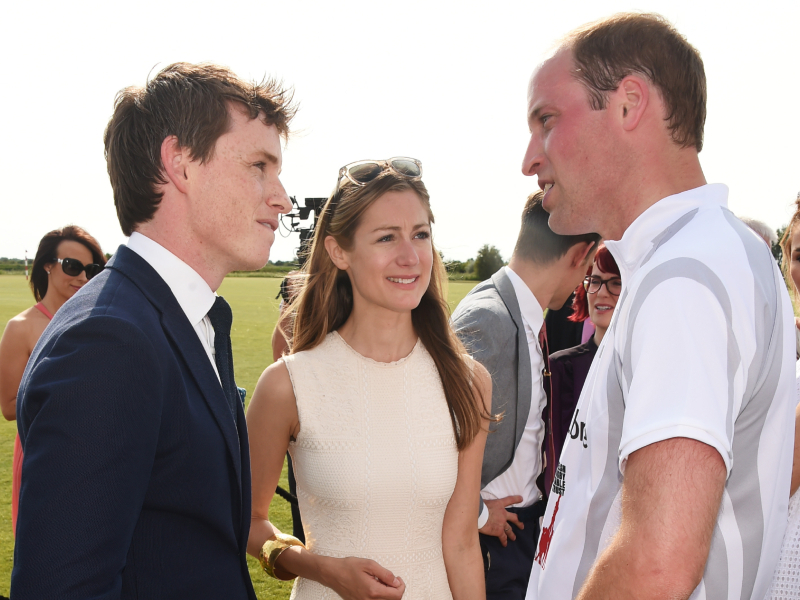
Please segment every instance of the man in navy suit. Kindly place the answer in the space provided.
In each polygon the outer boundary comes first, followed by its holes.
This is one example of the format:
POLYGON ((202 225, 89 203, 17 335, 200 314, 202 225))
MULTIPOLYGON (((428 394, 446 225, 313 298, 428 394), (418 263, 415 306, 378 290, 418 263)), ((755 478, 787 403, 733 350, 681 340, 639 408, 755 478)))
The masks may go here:
POLYGON ((119 93, 105 136, 107 163, 120 225, 129 238, 98 276, 58 312, 33 352, 18 392, 18 424, 25 455, 11 594, 16 599, 255 599, 245 560, 251 510, 249 452, 243 407, 236 393, 230 349, 230 307, 215 292, 229 271, 261 268, 267 261, 279 215, 291 208, 280 179, 281 145, 293 113, 289 95, 273 82, 246 84, 228 70, 217 66, 179 63, 165 68, 143 88, 128 88, 119 93))

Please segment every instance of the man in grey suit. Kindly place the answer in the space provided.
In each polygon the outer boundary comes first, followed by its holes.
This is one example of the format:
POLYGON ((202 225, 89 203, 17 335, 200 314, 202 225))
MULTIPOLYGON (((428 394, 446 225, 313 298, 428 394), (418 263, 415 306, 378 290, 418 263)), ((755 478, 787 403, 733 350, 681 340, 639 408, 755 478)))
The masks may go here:
MULTIPOLYGON (((549 408, 549 373, 546 367, 547 351, 540 346, 540 335, 544 335, 544 309, 560 309, 586 274, 600 239, 597 234, 564 236, 553 233, 548 226, 549 215, 542 208, 542 191, 529 196, 524 209, 519 237, 509 264, 473 289, 458 306, 452 318, 454 328, 472 356, 487 368, 492 377, 492 414, 502 413, 502 420, 493 425, 487 440, 482 469, 481 512, 478 524, 485 567, 487 600, 512 600, 524 598, 533 562, 539 530, 539 519, 544 514, 546 492, 553 478, 549 468, 546 474, 543 454, 550 433, 546 425, 549 408)), ((547 447, 546 453, 552 457, 554 449, 547 447)))

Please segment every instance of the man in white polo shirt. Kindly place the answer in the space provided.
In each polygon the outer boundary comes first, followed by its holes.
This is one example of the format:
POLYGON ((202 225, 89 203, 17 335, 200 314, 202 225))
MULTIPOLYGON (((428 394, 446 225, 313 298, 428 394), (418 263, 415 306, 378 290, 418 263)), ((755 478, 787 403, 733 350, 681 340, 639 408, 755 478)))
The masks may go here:
POLYGON ((727 187, 707 184, 699 163, 705 117, 706 86, 703 64, 696 50, 668 23, 657 15, 621 14, 581 29, 568 36, 560 49, 536 70, 530 82, 528 114, 531 137, 523 165, 524 174, 537 175, 553 230, 564 235, 597 230, 620 266, 623 290, 612 321, 585 384, 577 409, 588 437, 580 444, 567 439, 550 493, 527 597, 547 600, 605 598, 763 599, 777 560, 786 520, 793 446, 794 362, 791 303, 767 246, 727 209, 727 187))

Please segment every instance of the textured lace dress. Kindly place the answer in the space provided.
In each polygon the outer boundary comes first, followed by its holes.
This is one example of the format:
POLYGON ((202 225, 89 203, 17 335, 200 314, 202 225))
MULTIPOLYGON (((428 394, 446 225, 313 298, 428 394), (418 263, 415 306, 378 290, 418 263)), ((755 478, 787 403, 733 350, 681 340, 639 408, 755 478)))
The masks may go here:
MULTIPOLYGON (((789 502, 787 527, 784 537, 778 564, 775 571, 771 585, 764 600, 800 600, 800 489, 794 493, 789 502)), ((797 395, 800 402, 800 361, 798 361, 796 369, 797 377, 797 395)))
MULTIPOLYGON (((419 340, 409 356, 393 363, 380 363, 359 355, 334 331, 315 349, 284 357, 296 397, 300 426, 298 437, 289 447, 297 483, 297 493, 308 549, 315 554, 341 558, 352 556, 372 559, 406 581, 404 600, 446 600, 451 598, 442 552, 442 528, 444 513, 457 481, 458 455, 449 411, 438 372, 429 354, 419 340)), ((334 591, 310 580, 297 578, 291 600, 340 599, 334 591)))

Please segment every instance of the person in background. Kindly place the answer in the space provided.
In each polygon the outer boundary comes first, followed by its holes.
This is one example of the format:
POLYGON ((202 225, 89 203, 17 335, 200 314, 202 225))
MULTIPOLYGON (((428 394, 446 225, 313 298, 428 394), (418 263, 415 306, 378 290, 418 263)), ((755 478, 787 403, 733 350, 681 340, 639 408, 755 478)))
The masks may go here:
POLYGON ((594 334, 583 344, 551 354, 550 358, 553 405, 558 408, 553 414, 553 432, 556 456, 556 463, 560 458, 561 450, 567 436, 585 443, 586 431, 575 409, 590 367, 600 344, 610 324, 621 290, 620 272, 615 260, 606 247, 601 245, 587 274, 582 285, 576 290, 570 320, 580 324, 589 318, 595 325, 594 334))
MULTIPOLYGON (((800 545, 800 494, 796 493, 800 485, 800 360, 796 363, 797 399, 798 403, 795 410, 795 430, 793 460, 787 525, 777 566, 765 600, 800 600, 800 554, 797 549, 800 545)), ((797 301, 800 288, 800 194, 798 194, 795 211, 780 241, 782 252, 782 268, 792 297, 797 301)), ((798 340, 797 358, 800 359, 800 320, 796 319, 794 331, 798 340)))
MULTIPOLYGON (((12 421, 16 419, 16 406, 17 392, 28 360, 36 344, 53 316, 68 299, 103 269, 106 260, 97 240, 80 227, 71 225, 48 232, 40 241, 31 270, 30 283, 36 303, 9 321, 0 340, 0 409, 7 420, 12 421)), ((15 437, 12 473, 12 532, 16 534, 16 527, 23 455, 19 435, 15 437)))
POLYGON ((489 600, 523 600, 533 562, 541 517, 554 470, 544 468, 555 465, 550 415, 559 411, 550 400, 547 338, 543 315, 545 309, 560 309, 584 276, 600 239, 597 234, 563 236, 553 233, 548 224, 548 215, 542 206, 542 192, 538 191, 528 197, 522 214, 520 230, 514 252, 508 265, 474 288, 459 304, 452 316, 453 327, 472 356, 490 372, 492 377, 492 412, 504 414, 502 420, 492 427, 483 458, 480 497, 481 514, 477 522, 483 555, 487 595, 489 600))
POLYGON ((485 369, 470 358, 449 325, 444 284, 447 276, 432 241, 432 215, 419 160, 398 157, 384 161, 361 161, 341 167, 337 185, 318 221, 309 258, 303 270, 304 281, 296 302, 291 353, 267 368, 258 383, 246 415, 251 438, 253 509, 248 552, 259 558, 268 575, 281 579, 298 578, 291 596, 297 600, 324 599, 484 600, 478 533, 475 527, 481 460, 488 427, 491 385, 485 369), (269 509, 287 449, 292 455, 308 547, 277 530, 269 520, 269 509))
POLYGON ((770 249, 778 243, 777 234, 771 227, 762 221, 749 217, 739 217, 739 219, 763 239, 770 249))

